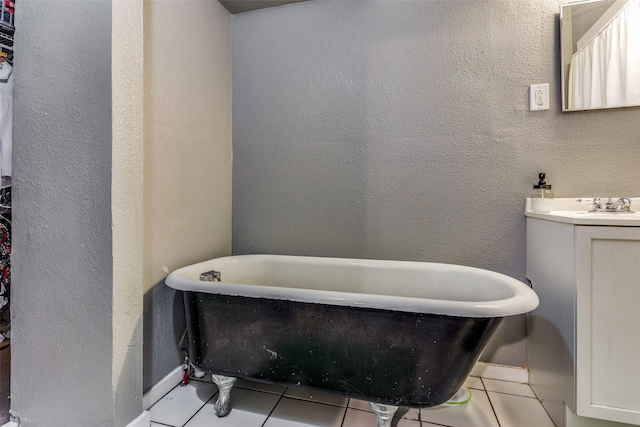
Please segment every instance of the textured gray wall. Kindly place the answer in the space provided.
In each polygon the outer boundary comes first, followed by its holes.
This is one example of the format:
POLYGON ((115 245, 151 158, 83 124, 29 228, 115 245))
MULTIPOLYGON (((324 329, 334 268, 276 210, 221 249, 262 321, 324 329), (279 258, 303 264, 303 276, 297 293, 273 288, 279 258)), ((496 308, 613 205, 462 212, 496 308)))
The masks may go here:
MULTIPOLYGON (((624 195, 637 196, 640 192, 640 108, 565 114, 560 112, 558 0, 471 1, 320 1, 279 9, 259 11, 234 17, 233 41, 234 99, 234 178, 233 253, 271 253, 433 261, 469 265, 498 271, 525 281, 525 233, 524 202, 539 171, 545 171, 558 197, 624 195), (551 111, 528 112, 528 85, 548 82, 551 86, 551 111)), ((495 363, 521 366, 526 363, 525 320, 522 316, 505 321, 481 359, 495 363)))
POLYGON ((111 169, 111 1, 68 2, 26 1, 21 3, 16 19, 15 100, 12 285, 12 358, 11 407, 23 427, 52 427, 73 425, 84 426, 114 426, 111 365, 112 347, 111 169))

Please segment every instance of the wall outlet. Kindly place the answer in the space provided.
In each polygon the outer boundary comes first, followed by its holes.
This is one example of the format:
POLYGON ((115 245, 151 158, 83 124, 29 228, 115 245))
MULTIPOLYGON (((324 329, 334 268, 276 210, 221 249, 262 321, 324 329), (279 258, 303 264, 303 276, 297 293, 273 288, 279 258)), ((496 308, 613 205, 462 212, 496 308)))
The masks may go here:
POLYGON ((530 111, 534 111, 549 110, 549 84, 539 84, 535 85, 530 85, 530 111))

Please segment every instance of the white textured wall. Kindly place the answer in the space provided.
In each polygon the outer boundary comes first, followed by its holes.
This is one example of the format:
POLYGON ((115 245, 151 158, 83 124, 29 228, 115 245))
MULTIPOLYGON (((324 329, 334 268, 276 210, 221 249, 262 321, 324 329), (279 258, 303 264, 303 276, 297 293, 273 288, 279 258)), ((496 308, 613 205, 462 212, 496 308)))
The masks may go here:
POLYGON ((174 2, 154 0, 145 3, 145 20, 144 198, 144 389, 149 388, 177 366, 182 361, 176 345, 184 327, 181 297, 163 283, 167 273, 179 267, 218 256, 228 255, 231 251, 231 186, 232 180, 231 111, 231 16, 219 2, 209 0, 191 1, 178 5, 174 2))
MULTIPOLYGON (((234 113, 234 253, 274 253, 433 261, 469 265, 498 271, 525 281, 525 234, 524 203, 539 172, 545 171, 558 197, 640 194, 640 108, 566 114, 560 113, 558 0, 388 1, 320 1, 235 16, 233 29, 234 113), (551 110, 544 112, 528 112, 528 84, 551 83, 551 110)), ((521 316, 505 322, 481 358, 490 362, 521 366, 525 364, 525 319, 521 316)))

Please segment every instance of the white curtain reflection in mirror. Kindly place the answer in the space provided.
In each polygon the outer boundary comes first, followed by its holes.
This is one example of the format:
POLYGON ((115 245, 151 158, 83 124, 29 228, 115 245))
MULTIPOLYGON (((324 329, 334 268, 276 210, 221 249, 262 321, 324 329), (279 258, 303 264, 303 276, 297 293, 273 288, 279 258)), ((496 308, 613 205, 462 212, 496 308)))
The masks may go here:
POLYGON ((627 0, 626 4, 607 24, 573 55, 570 66, 568 88, 568 109, 582 109, 605 108, 640 104, 640 40, 640 0, 627 0))

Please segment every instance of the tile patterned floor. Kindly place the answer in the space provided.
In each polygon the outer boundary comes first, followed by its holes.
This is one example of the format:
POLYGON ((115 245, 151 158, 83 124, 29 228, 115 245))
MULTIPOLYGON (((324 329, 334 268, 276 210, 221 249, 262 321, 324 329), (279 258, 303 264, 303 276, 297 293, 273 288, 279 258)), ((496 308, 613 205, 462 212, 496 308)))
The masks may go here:
MULTIPOLYGON (((232 390, 232 409, 229 415, 223 418, 216 417, 213 405, 216 399, 217 389, 207 376, 200 380, 192 379, 187 386, 177 386, 150 409, 152 427, 312 427, 376 427, 376 418, 366 402, 323 393, 314 393, 304 390, 242 380, 238 380, 232 390)), ((472 393, 471 401, 462 405, 447 405, 426 409, 400 408, 392 427, 555 427, 528 384, 524 384, 474 377, 469 377, 466 383, 472 393)))

